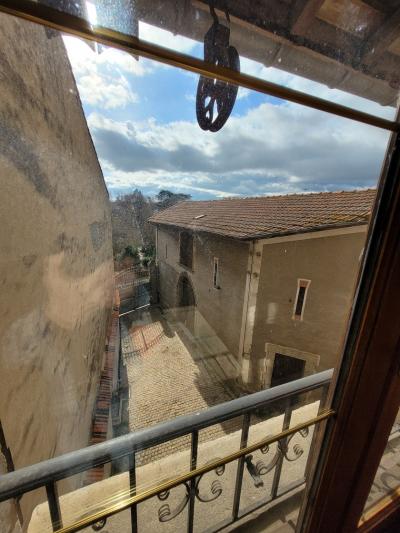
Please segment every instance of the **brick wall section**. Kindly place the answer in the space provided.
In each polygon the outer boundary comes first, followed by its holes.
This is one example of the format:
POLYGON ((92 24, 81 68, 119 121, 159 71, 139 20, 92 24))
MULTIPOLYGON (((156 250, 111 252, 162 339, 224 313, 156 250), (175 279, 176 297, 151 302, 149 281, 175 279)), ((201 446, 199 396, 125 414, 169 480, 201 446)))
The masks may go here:
MULTIPOLYGON (((118 290, 116 290, 114 297, 112 316, 108 330, 105 351, 105 362, 104 367, 101 373, 95 407, 90 440, 89 445, 96 444, 107 440, 109 424, 109 418, 111 414, 112 387, 113 379, 113 373, 115 366, 115 359, 119 356, 118 351, 119 341, 118 337, 119 333, 119 319, 120 299, 118 290)), ((104 465, 92 469, 87 472, 83 484, 87 485, 104 479, 104 465)))

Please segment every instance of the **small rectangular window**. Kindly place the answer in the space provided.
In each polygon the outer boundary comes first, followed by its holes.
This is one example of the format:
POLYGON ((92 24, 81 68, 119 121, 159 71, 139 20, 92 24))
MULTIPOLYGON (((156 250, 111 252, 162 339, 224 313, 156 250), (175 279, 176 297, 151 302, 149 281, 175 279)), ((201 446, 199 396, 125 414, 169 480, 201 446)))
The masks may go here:
POLYGON ((165 259, 167 259, 168 255, 168 247, 166 242, 165 247, 165 259))
POLYGON ((302 320, 303 318, 305 304, 308 288, 310 284, 310 280, 300 279, 299 278, 297 292, 295 301, 293 315, 293 319, 302 320))
POLYGON ((214 258, 213 269, 213 287, 219 289, 219 262, 218 258, 214 258))
POLYGON ((180 264, 190 269, 194 268, 193 267, 193 235, 188 232, 180 232, 180 264))

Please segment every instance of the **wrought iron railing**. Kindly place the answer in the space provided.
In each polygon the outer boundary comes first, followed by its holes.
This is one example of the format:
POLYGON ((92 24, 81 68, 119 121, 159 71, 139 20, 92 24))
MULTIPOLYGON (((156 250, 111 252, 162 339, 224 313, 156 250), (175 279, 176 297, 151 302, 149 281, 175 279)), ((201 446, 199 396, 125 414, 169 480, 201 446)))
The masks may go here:
POLYGON ((116 288, 123 289, 131 287, 145 282, 149 279, 150 275, 150 269, 138 266, 133 266, 120 271, 115 274, 115 280, 116 288))
POLYGON ((304 454, 300 444, 293 445, 292 440, 296 434, 306 437, 311 427, 333 415, 333 411, 325 408, 325 399, 333 371, 329 370, 233 400, 190 415, 181 416, 173 420, 127 434, 111 440, 73 452, 0 476, 0 502, 12 498, 17 498, 32 490, 45 487, 53 531, 68 533, 78 531, 89 525, 96 524, 96 529, 101 529, 108 517, 126 509, 131 509, 131 525, 133 533, 138 530, 137 517, 137 505, 155 496, 163 502, 158 512, 160 522, 172 520, 183 511, 187 510, 187 532, 193 532, 194 512, 196 501, 208 502, 216 500, 223 491, 221 482, 216 480, 211 485, 211 495, 201 495, 199 485, 204 474, 213 471, 221 477, 227 464, 237 461, 235 485, 231 516, 228 521, 211 528, 215 531, 243 517, 256 509, 297 488, 305 482, 305 474, 283 490, 279 490, 282 468, 285 461, 295 461, 304 454), (106 507, 69 525, 63 525, 56 482, 98 466, 120 460, 123 456, 129 459, 129 486, 122 496, 110 499, 106 507), (186 472, 145 490, 136 490, 137 453, 186 435, 191 436, 190 463, 186 472), (215 459, 203 465, 198 466, 199 433, 202 429, 234 419, 242 415, 240 447, 221 459, 215 459), (252 415, 258 417, 273 405, 281 405, 285 404, 282 430, 276 435, 264 437, 256 442, 249 444, 248 439, 252 415), (263 485, 262 477, 273 471, 273 480, 270 493, 263 501, 250 509, 240 512, 243 478, 246 470, 258 488, 263 485), (299 396, 320 389, 318 415, 292 426, 291 419, 293 410, 299 406, 295 403, 299 396), (172 489, 180 485, 185 486, 185 494, 181 504, 172 510, 166 502, 172 489), (272 443, 277 443, 276 450, 268 465, 260 461, 254 464, 252 453, 259 451, 266 456, 272 443))

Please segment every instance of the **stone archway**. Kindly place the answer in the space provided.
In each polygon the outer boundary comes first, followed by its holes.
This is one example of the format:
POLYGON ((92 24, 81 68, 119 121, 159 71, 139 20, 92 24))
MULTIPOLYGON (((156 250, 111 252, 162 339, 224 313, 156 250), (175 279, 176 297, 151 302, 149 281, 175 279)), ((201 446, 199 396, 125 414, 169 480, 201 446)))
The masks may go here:
POLYGON ((179 309, 179 314, 184 324, 193 335, 195 332, 195 315, 196 299, 192 283, 187 273, 183 272, 178 279, 177 288, 177 305, 179 309))

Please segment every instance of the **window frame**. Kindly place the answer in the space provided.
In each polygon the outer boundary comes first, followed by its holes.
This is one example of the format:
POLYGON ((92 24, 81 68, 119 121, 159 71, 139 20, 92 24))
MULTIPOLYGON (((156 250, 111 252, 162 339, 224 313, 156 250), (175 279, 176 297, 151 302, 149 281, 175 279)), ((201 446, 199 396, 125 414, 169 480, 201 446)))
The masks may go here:
POLYGON ((187 230, 182 229, 179 233, 179 265, 186 269, 190 270, 188 271, 193 271, 194 259, 194 234, 191 232, 187 230), (182 252, 183 238, 186 238, 187 236, 190 237, 191 243, 191 250, 190 259, 191 257, 190 265, 186 263, 183 261, 184 257, 183 258, 182 252))
MULTIPOLYGON (((395 132, 390 145, 368 238, 368 249, 363 262, 363 272, 347 337, 342 365, 336 373, 336 387, 332 396, 333 405, 337 407, 337 419, 328 422, 322 455, 317 465, 314 479, 307 491, 309 497, 300 515, 304 520, 301 531, 344 531, 346 526, 356 528, 389 434, 398 406, 393 407, 393 399, 398 400, 400 391, 399 362, 399 332, 396 328, 400 315, 400 303, 396 301, 398 276, 400 272, 399 239, 397 224, 400 214, 400 185, 396 182, 400 176, 400 158, 399 135, 395 132), (385 413, 378 417, 379 429, 371 413, 385 413), (320 529, 312 529, 312 525, 327 526, 320 529), (386 350, 386 358, 381 358, 382 349, 386 350), (359 457, 366 444, 366 454, 359 457), (346 465, 346 452, 350 451, 346 465), (367 467, 359 471, 360 465, 367 467)), ((37 3, 19 0, 11 6, 11 2, 0 2, 0 10, 64 32, 157 60, 161 62, 234 83, 241 86, 374 126, 396 132, 400 130, 399 118, 393 121, 374 116, 303 93, 236 73, 228 74, 199 60, 135 39, 129 38, 112 30, 93 29, 83 20, 37 3)), ((380 514, 390 520, 398 511, 399 499, 392 513, 386 506, 380 514)), ((375 515, 375 528, 385 522, 375 515)))
POLYGON ((297 283, 297 288, 296 295, 293 308, 292 319, 298 321, 303 321, 304 314, 305 308, 308 292, 309 287, 311 283, 311 280, 304 279, 302 278, 298 278, 297 283), (304 295, 301 304, 301 312, 297 314, 297 308, 299 303, 300 293, 301 289, 304 289, 304 295))
POLYGON ((396 498, 389 506, 376 506, 376 512, 369 512, 370 518, 361 524, 359 522, 399 407, 400 385, 400 301, 398 297, 400 273, 400 232, 398 226, 400 215, 400 134, 394 133, 391 138, 386 155, 367 238, 366 249, 356 291, 356 296, 345 342, 342 361, 335 372, 330 394, 331 406, 336 412, 335 420, 327 421, 325 433, 320 432, 316 449, 322 450, 314 456, 310 474, 312 482, 306 487, 306 494, 299 516, 300 531, 309 533, 319 531, 329 532, 346 531, 379 531, 400 514, 400 498, 396 498))
POLYGON ((219 282, 219 277, 220 279, 219 272, 219 259, 218 257, 214 257, 213 260, 213 288, 217 290, 220 290, 221 288, 219 282))

